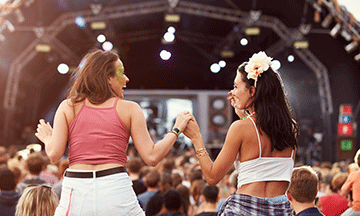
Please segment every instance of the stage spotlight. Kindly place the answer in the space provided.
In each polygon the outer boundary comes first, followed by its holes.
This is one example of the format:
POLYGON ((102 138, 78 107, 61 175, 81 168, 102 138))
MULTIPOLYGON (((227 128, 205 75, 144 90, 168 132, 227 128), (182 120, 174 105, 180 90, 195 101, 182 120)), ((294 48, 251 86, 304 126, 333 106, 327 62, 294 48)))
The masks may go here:
POLYGON ((92 22, 90 25, 91 29, 96 30, 101 30, 106 29, 106 23, 104 22, 92 22))
POLYGON ((85 28, 86 26, 86 22, 84 18, 80 16, 77 16, 75 19, 75 21, 76 25, 80 28, 85 28))
POLYGON ((333 17, 330 12, 324 19, 321 24, 322 27, 324 28, 328 28, 330 25, 333 19, 333 17))
POLYGON ((111 51, 113 49, 113 45, 110 41, 106 41, 102 44, 102 48, 106 51, 111 51))
POLYGON ((69 69, 69 66, 67 64, 63 63, 62 63, 58 65, 57 69, 60 74, 64 74, 68 73, 69 69))
POLYGON ((180 15, 178 14, 166 14, 164 18, 166 22, 171 22, 176 23, 180 22, 180 15))
POLYGON ((174 33, 166 32, 163 37, 166 42, 169 43, 173 42, 175 38, 175 35, 173 34, 174 33))
POLYGON ((234 51, 230 50, 223 50, 220 52, 220 56, 223 58, 233 58, 235 54, 234 51))
POLYGON ((176 31, 175 27, 171 26, 169 27, 168 27, 167 31, 170 33, 174 34, 176 31))
POLYGON ((217 63, 213 63, 210 67, 210 69, 212 73, 218 73, 219 72, 221 68, 219 64, 217 63))
POLYGON ((334 38, 340 33, 341 27, 341 23, 337 23, 334 27, 330 32, 330 35, 334 38))
POLYGON ((300 49, 306 49, 310 46, 309 45, 308 41, 295 41, 293 45, 295 47, 293 48, 300 49))
POLYGON ((280 69, 281 65, 280 61, 276 60, 275 60, 271 62, 271 68, 276 71, 280 69))
POLYGON ((39 52, 50 52, 51 50, 51 46, 47 44, 37 44, 35 48, 36 51, 39 52))
POLYGON ((15 30, 15 28, 13 24, 8 20, 6 20, 5 23, 7 27, 10 32, 14 32, 15 30))
POLYGON ((242 46, 246 46, 248 44, 248 40, 246 38, 242 38, 240 41, 240 43, 242 46))
POLYGON ((163 50, 160 52, 160 56, 162 60, 169 60, 170 59, 172 54, 168 51, 167 50, 163 50))
POLYGON ((354 57, 355 61, 360 62, 360 53, 358 54, 354 57))
POLYGON ((345 38, 346 41, 351 41, 352 39, 352 35, 346 30, 342 30, 341 33, 341 37, 342 35, 344 39, 345 38))
POLYGON ((219 63, 218 63, 221 68, 224 68, 226 66, 226 62, 224 60, 220 60, 219 63))
POLYGON ((17 18, 17 21, 20 23, 24 22, 25 20, 23 15, 20 9, 19 8, 14 11, 17 18))
POLYGON ((345 47, 346 52, 349 53, 353 51, 359 46, 359 42, 355 41, 353 41, 353 42, 349 44, 346 46, 345 47))
POLYGON ((293 55, 288 55, 287 59, 289 63, 290 62, 293 62, 295 59, 293 55))
POLYGON ((102 34, 100 34, 99 36, 98 34, 97 41, 100 43, 102 43, 106 41, 106 37, 102 34))
POLYGON ((260 28, 256 27, 252 27, 254 28, 246 28, 245 30, 245 34, 248 35, 259 35, 260 33, 260 28))

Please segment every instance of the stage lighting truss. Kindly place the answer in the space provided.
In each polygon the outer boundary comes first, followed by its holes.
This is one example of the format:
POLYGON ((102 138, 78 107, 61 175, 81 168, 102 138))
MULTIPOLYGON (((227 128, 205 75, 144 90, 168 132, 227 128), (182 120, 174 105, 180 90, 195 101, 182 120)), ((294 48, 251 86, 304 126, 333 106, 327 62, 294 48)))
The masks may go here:
POLYGON ((12 13, 14 13, 18 23, 22 23, 26 20, 25 19, 21 10, 20 11, 20 7, 23 3, 27 7, 28 7, 35 1, 33 0, 2 0, 0 4, 0 17, 2 18, 0 22, 0 42, 5 41, 5 37, 3 34, 3 30, 8 29, 10 33, 15 31, 15 27, 6 17, 12 13))
MULTIPOLYGON (((325 6, 329 12, 325 17, 321 24, 322 28, 328 28, 335 19, 337 22, 333 28, 331 29, 330 34, 335 39, 339 34, 347 41, 353 41, 344 47, 347 53, 351 53, 359 46, 360 36, 360 22, 356 20, 351 20, 349 13, 346 8, 338 5, 335 5, 333 1, 329 0, 325 0, 321 1, 321 5, 317 1, 313 0, 309 0, 314 9, 318 12, 323 12, 321 6, 325 6)), ((353 58, 360 63, 360 53, 353 58)))
MULTIPOLYGON (((100 13, 96 16, 90 9, 79 14, 83 16, 87 22, 100 21, 104 21, 112 19, 128 17, 135 15, 143 15, 155 13, 172 13, 185 14, 239 23, 239 29, 245 26, 262 28, 271 28, 281 39, 276 42, 271 50, 275 52, 279 52, 286 47, 292 46, 294 41, 303 40, 303 36, 298 29, 290 30, 282 21, 275 17, 261 14, 256 22, 252 21, 249 13, 239 10, 219 7, 187 1, 179 1, 174 10, 169 10, 169 3, 166 1, 160 1, 154 0, 126 5, 117 6, 106 8, 102 8, 100 13), (249 22, 253 25, 248 26, 249 22)), ((52 22, 50 26, 45 27, 45 32, 41 38, 37 38, 11 63, 6 84, 3 106, 5 111, 4 113, 5 119, 3 128, 3 140, 6 141, 10 139, 12 135, 8 135, 11 128, 11 119, 14 111, 16 111, 16 103, 20 77, 26 65, 36 56, 35 47, 44 37, 51 39, 51 46, 55 48, 64 59, 71 57, 73 59, 78 59, 77 55, 63 43, 55 38, 60 32, 69 25, 73 25, 74 21, 74 14, 71 12, 62 15, 52 22)), ((327 130, 329 131, 330 120, 327 117, 333 112, 332 101, 328 76, 326 68, 309 49, 294 49, 295 54, 307 64, 315 72, 318 82, 318 86, 321 97, 321 108, 327 130)), ((222 41, 215 43, 217 56, 222 50, 227 51, 223 45, 226 45, 229 38, 237 38, 237 32, 231 32, 228 37, 224 37, 222 41)), ((138 40, 145 36, 142 35, 132 40, 138 40)), ((25 3, 34 0, 23 0, 25 3)), ((230 50, 227 54, 235 53, 230 50)), ((25 29, 26 30, 34 31, 32 29, 25 29)), ((237 40, 237 44, 241 46, 237 40)))

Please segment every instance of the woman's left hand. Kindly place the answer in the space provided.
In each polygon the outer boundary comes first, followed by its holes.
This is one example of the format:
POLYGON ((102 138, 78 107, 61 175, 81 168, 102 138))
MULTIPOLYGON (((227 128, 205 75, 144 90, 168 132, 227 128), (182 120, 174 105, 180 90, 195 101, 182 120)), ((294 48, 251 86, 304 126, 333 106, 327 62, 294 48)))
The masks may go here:
POLYGON ((39 124, 37 126, 37 133, 35 133, 35 136, 41 141, 45 144, 49 142, 52 136, 52 132, 53 130, 48 121, 46 124, 44 119, 40 119, 39 122, 39 124))

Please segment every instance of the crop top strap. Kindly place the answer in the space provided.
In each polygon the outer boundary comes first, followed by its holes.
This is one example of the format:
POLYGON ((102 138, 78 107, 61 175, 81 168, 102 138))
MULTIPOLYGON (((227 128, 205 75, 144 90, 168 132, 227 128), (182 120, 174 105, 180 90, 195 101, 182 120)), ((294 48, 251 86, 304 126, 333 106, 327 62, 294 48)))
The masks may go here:
POLYGON ((116 107, 116 105, 119 99, 120 98, 116 97, 113 107, 116 107))
POLYGON ((254 125, 257 135, 259 146, 259 158, 261 158, 261 152, 262 154, 261 149, 261 143, 259 133, 256 125, 254 121, 250 116, 249 118, 252 122, 254 125))

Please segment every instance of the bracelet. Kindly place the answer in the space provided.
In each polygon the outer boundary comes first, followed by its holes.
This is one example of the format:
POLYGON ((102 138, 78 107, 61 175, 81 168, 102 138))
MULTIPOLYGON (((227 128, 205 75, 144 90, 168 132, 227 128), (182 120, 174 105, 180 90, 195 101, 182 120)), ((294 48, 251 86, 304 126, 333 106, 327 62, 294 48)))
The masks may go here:
POLYGON ((176 135, 178 138, 178 134, 174 131, 172 130, 167 133, 172 133, 176 135))
POLYGON ((196 153, 196 157, 199 158, 204 157, 202 156, 208 155, 207 151, 205 150, 207 149, 201 148, 197 150, 196 153))
POLYGON ((177 134, 177 136, 180 136, 181 132, 178 128, 173 128, 172 131, 173 132, 177 134))

